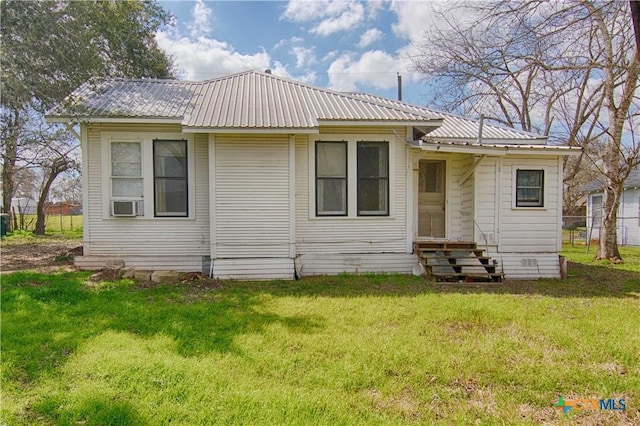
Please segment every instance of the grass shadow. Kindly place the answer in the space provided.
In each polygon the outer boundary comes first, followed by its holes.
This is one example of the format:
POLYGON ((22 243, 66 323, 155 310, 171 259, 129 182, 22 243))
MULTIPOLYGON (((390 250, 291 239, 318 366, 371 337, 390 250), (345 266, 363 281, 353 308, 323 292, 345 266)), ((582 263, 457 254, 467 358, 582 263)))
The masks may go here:
POLYGON ((509 280, 499 284, 469 283, 449 283, 429 282, 429 290, 436 293, 492 294, 535 295, 562 298, 570 298, 574 297, 583 298, 605 297, 612 298, 631 298, 636 299, 640 297, 640 273, 605 266, 587 265, 579 263, 568 262, 568 278, 563 280, 557 279, 523 280, 509 280))
POLYGON ((246 293, 234 291, 219 293, 181 286, 138 287, 132 282, 121 282, 101 288, 86 287, 87 273, 42 274, 33 272, 20 272, 2 276, 2 332, 3 359, 10 361, 3 374, 23 376, 23 381, 28 381, 45 372, 54 370, 87 339, 109 331, 124 331, 143 337, 163 335, 175 340, 177 353, 183 356, 195 356, 215 351, 242 353, 235 343, 236 337, 249 333, 261 333, 268 327, 277 324, 293 333, 312 333, 323 327, 322 318, 306 315, 285 316, 269 311, 265 306, 265 298, 256 293, 246 293))

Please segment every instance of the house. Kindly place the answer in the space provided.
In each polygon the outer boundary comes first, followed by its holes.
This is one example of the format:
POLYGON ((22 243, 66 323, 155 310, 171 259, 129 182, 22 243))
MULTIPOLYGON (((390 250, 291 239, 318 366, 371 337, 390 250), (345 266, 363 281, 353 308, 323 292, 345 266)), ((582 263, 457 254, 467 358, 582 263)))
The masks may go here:
MULTIPOLYGON (((640 166, 636 166, 630 173, 625 182, 617 215, 617 230, 618 244, 623 245, 640 246, 640 166)), ((595 181, 582 188, 587 194, 587 237, 591 239, 598 239, 600 230, 603 212, 604 184, 602 181, 595 181)))
POLYGON ((411 272, 418 262, 415 242, 477 244, 497 262, 507 278, 559 277, 562 200, 562 156, 573 153, 574 149, 547 145, 544 137, 476 121, 370 95, 330 91, 261 72, 249 71, 201 82, 111 79, 85 84, 47 115, 50 122, 79 123, 83 166, 84 255, 74 261, 82 268, 100 268, 109 260, 123 259, 128 266, 147 269, 202 270, 223 278, 291 278, 308 275, 347 272, 411 272))

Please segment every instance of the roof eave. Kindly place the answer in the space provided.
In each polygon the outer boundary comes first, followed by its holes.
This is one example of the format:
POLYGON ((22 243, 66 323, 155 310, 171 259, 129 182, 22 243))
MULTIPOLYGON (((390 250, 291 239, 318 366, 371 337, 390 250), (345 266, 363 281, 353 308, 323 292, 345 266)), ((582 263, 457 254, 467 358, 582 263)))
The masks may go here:
POLYGON ((482 154, 495 156, 518 155, 566 156, 579 155, 582 148, 574 147, 550 146, 520 145, 498 146, 476 145, 431 144, 424 143, 415 147, 425 151, 453 153, 482 154))

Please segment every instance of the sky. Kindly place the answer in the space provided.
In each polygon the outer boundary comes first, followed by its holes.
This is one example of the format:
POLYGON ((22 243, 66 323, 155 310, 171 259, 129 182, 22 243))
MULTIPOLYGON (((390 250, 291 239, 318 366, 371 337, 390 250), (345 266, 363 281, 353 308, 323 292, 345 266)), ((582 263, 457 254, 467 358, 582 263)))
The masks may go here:
POLYGON ((411 72, 411 56, 415 55, 414 43, 420 40, 424 30, 431 21, 432 9, 437 3, 425 1, 351 1, 345 0, 313 1, 303 0, 281 1, 198 1, 158 1, 161 5, 175 17, 173 26, 164 28, 156 35, 159 46, 173 58, 177 69, 177 78, 184 80, 204 80, 242 71, 271 69, 273 74, 332 90, 368 92, 393 99, 397 98, 397 74, 401 73, 403 82, 403 101, 423 105, 427 89, 419 75, 411 72))

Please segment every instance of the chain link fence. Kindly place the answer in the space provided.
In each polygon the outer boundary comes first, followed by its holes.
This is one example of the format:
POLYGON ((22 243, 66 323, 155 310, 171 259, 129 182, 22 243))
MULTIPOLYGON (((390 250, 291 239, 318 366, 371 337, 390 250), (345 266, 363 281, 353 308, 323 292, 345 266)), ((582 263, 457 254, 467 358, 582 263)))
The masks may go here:
MULTIPOLYGON (((601 216, 563 216, 563 244, 574 246, 593 246, 597 247, 599 243, 601 223, 601 216)), ((618 223, 617 228, 618 244, 622 246, 630 245, 633 246, 640 246, 640 218, 637 216, 619 216, 617 219, 618 223)))

